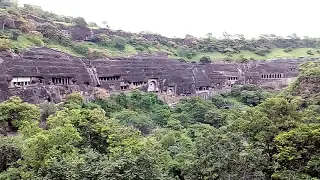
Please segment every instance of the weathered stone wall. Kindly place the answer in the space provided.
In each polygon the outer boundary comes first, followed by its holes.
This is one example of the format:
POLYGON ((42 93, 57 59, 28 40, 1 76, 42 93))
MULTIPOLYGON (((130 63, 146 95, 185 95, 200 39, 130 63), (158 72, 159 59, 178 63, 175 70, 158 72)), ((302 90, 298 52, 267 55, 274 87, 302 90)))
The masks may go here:
POLYGON ((81 93, 89 99, 93 98, 93 91, 94 87, 99 87, 105 89, 109 92, 125 92, 137 89, 144 91, 152 92, 173 97, 178 96, 199 96, 206 99, 215 94, 223 92, 227 92, 235 85, 254 84, 273 89, 279 89, 285 87, 295 79, 298 75, 298 65, 305 60, 297 59, 278 61, 263 61, 265 62, 254 61, 247 63, 225 63, 223 62, 208 64, 187 63, 174 60, 164 56, 136 56, 128 58, 101 59, 91 60, 75 58, 70 55, 52 49, 44 48, 36 48, 25 51, 20 54, 13 54, 6 52, 0 52, 0 101, 6 100, 9 96, 18 95, 28 102, 37 103, 46 100, 55 102, 59 102, 64 99, 66 95, 76 91, 81 93))
POLYGON ((91 68, 86 66, 86 65, 81 59, 75 58, 69 55, 52 49, 44 48, 37 48, 28 50, 18 55, 14 54, 8 54, 6 51, 1 53, 0 73, 6 73, 4 74, 0 74, 0 87, 1 93, 0 98, 1 102, 11 96, 17 95, 26 101, 34 103, 38 103, 47 100, 55 102, 59 102, 68 94, 76 91, 79 92, 90 92, 92 87, 96 87, 96 83, 93 78, 91 68), (19 79, 24 79, 20 83, 19 79), (30 79, 30 81, 26 81, 25 79, 30 79))
POLYGON ((314 97, 320 93, 320 76, 318 75, 313 75, 309 76, 300 76, 298 80, 299 83, 294 84, 294 91, 290 92, 294 95, 298 95, 304 97, 302 98, 307 98, 314 97))
POLYGON ((87 87, 89 88, 82 88, 78 85, 64 85, 66 86, 60 85, 32 85, 34 86, 25 87, 11 88, 9 92, 9 96, 18 96, 25 101, 36 104, 46 101, 57 103, 58 103, 66 99, 66 96, 74 92, 80 92, 86 100, 90 100, 94 99, 94 97, 93 88, 87 87))
POLYGON ((7 58, 5 58, 4 63, 6 67, 8 75, 12 78, 13 77, 32 77, 39 78, 39 80, 43 80, 42 83, 45 84, 53 84, 52 78, 70 78, 70 84, 74 84, 83 85, 92 83, 91 79, 87 71, 87 68, 84 62, 80 59, 74 58, 69 55, 52 49, 44 48, 34 48, 36 49, 29 50, 22 53, 18 56, 7 58))
POLYGON ((0 59, 0 102, 5 100, 8 96, 9 95, 8 92, 8 76, 6 70, 5 63, 4 65, 4 61, 1 56, 0 59))

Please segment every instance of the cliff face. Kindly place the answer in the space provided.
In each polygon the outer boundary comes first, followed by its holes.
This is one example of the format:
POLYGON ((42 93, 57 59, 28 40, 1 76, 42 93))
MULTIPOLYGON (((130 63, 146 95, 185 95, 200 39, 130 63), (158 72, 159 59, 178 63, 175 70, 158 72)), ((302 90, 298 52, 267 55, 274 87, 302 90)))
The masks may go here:
POLYGON ((10 96, 19 96, 26 101, 34 103, 38 103, 45 100, 59 102, 68 94, 76 91, 79 92, 91 92, 90 87, 96 86, 92 81, 84 62, 80 59, 73 58, 67 54, 47 48, 35 48, 37 49, 28 50, 19 54, 12 54, 5 52, 1 52, 2 58, 0 65, 0 73, 2 73, 0 80, 1 92, 6 92, 5 94, 1 93, 1 100, 3 100, 10 96))
POLYGON ((300 73, 298 77, 295 80, 284 93, 287 95, 300 96, 307 101, 306 102, 306 103, 311 104, 320 104, 320 98, 319 100, 320 90, 320 62, 318 61, 315 61, 311 62, 306 62, 300 65, 300 73))
POLYGON ((294 90, 293 94, 294 93, 296 95, 306 96, 307 97, 312 95, 319 94, 320 92, 320 76, 302 76, 297 79, 298 83, 297 81, 298 84, 294 90))
POLYGON ((4 65, 4 61, 1 57, 0 59, 0 101, 2 101, 6 99, 6 96, 7 98, 9 94, 8 93, 8 76, 6 70, 5 63, 4 65))
POLYGON ((18 54, 13 54, 6 52, 0 52, 0 91, 1 89, 0 102, 11 96, 16 95, 21 97, 26 101, 34 103, 38 103, 45 100, 59 102, 64 99, 66 95, 75 91, 80 92, 89 99, 93 99, 94 88, 99 87, 105 89, 109 92, 123 92, 138 89, 149 92, 154 92, 162 95, 171 96, 200 96, 206 98, 218 92, 223 92, 228 91, 235 85, 254 84, 268 88, 279 89, 287 86, 298 74, 298 65, 303 61, 299 60, 276 61, 239 63, 220 63, 204 64, 186 63, 171 59, 165 56, 138 56, 127 58, 103 59, 90 60, 75 58, 70 55, 52 49, 44 48, 34 48, 18 54))

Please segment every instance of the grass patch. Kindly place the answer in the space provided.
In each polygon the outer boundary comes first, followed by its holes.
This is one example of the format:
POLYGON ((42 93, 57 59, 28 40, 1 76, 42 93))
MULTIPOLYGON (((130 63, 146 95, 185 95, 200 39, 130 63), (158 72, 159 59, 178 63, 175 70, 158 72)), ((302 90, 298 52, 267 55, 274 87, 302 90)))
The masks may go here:
MULTIPOLYGON (((295 58, 303 56, 308 57, 319 57, 320 55, 315 51, 319 50, 315 48, 299 48, 293 49, 293 51, 287 53, 282 50, 284 49, 282 49, 276 48, 278 49, 274 49, 269 53, 264 56, 260 56, 250 51, 240 51, 242 52, 236 54, 232 54, 232 57, 228 57, 234 60, 241 60, 241 57, 248 59, 260 60, 264 60, 282 58, 295 58), (311 50, 314 54, 315 55, 311 55, 307 54, 307 50, 311 50)), ((190 60, 188 61, 199 61, 201 57, 206 56, 210 57, 212 61, 219 60, 223 60, 227 59, 228 55, 217 52, 213 52, 215 53, 199 53, 190 60)))
POLYGON ((52 21, 57 24, 62 24, 68 27, 75 25, 71 23, 64 22, 52 21))
POLYGON ((16 41, 12 41, 12 46, 17 49, 26 49, 32 47, 39 47, 33 43, 35 42, 30 41, 28 37, 28 35, 22 35, 21 37, 20 35, 16 41))
MULTIPOLYGON (((248 60, 252 59, 257 60, 263 60, 283 58, 295 58, 303 56, 306 57, 319 57, 320 54, 316 51, 320 49, 312 48, 296 48, 289 52, 284 52, 283 49, 278 48, 273 50, 264 56, 258 55, 250 51, 241 51, 240 53, 234 54, 230 56, 218 52, 208 53, 198 53, 190 59, 182 58, 189 61, 198 61, 204 56, 208 56, 213 61, 218 61, 225 60, 228 58, 232 60, 240 60, 244 58, 248 60), (314 54, 312 55, 307 54, 308 49, 314 54)), ((137 54, 139 52, 154 53, 158 52, 162 52, 166 54, 171 58, 179 59, 180 58, 177 54, 177 49, 163 45, 157 46, 151 46, 146 48, 142 51, 138 51, 134 45, 128 44, 125 45, 125 50, 121 51, 113 47, 105 46, 98 44, 90 42, 82 42, 78 43, 88 48, 92 51, 100 52, 110 57, 129 56, 137 54)), ((44 44, 42 38, 38 37, 37 42, 32 35, 24 34, 19 36, 17 40, 12 42, 12 48, 20 50, 29 48, 45 46, 50 48, 54 48, 78 57, 83 57, 85 56, 78 53, 70 46, 64 46, 57 43, 51 42, 44 44)))
POLYGON ((63 46, 59 44, 55 44, 53 43, 51 44, 47 44, 46 47, 56 49, 62 52, 63 52, 73 55, 71 56, 81 57, 85 57, 82 55, 77 53, 70 47, 63 46))

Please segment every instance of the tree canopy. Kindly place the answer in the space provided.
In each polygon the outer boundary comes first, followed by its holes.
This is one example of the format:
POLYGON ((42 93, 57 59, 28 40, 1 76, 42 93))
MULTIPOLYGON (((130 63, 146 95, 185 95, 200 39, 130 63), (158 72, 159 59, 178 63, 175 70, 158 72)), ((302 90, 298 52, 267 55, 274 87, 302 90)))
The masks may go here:
POLYGON ((270 179, 315 179, 320 178, 319 163, 319 127, 320 108, 315 104, 306 106, 301 97, 287 96, 275 96, 255 86, 236 87, 229 93, 215 96, 208 100, 203 100, 199 98, 190 98, 182 100, 174 109, 170 107, 157 98, 155 94, 136 91, 129 94, 123 94, 113 95, 106 99, 98 99, 92 102, 85 102, 79 93, 70 94, 64 103, 59 105, 41 104, 37 106, 26 103, 17 97, 13 97, 7 101, 0 103, 0 117, 4 136, 0 136, 0 179, 127 179, 191 180, 198 179, 241 179, 245 180, 270 179), (254 94, 249 96, 243 94, 247 93, 254 94), (14 136, 5 136, 9 134, 14 136))

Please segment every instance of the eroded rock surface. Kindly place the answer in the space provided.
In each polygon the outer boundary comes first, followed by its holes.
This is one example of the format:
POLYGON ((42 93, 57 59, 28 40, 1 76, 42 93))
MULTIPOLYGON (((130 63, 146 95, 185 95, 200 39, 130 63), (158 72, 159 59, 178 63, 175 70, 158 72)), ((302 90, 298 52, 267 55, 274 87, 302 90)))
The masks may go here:
MULTIPOLYGON (((130 91, 134 89, 138 89, 148 92, 154 92, 166 96, 199 96, 206 98, 218 93, 229 91, 233 85, 255 84, 266 88, 279 89, 285 87, 298 76, 298 65, 306 60, 298 59, 277 60, 269 61, 254 61, 247 63, 220 63, 202 64, 181 62, 162 55, 148 56, 136 56, 128 58, 100 59, 92 60, 76 58, 68 54, 51 49, 45 48, 37 48, 28 50, 19 54, 14 54, 7 52, 0 52, 0 101, 3 101, 9 97, 15 95, 19 96, 27 102, 38 103, 46 100, 56 102, 60 102, 69 94, 73 92, 81 92, 88 100, 93 99, 96 93, 96 87, 104 89, 109 93, 130 91)), ((308 59, 308 61, 318 61, 315 59, 308 59)))

